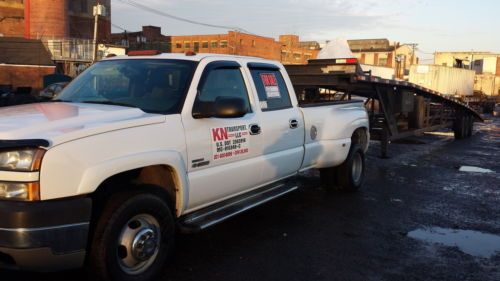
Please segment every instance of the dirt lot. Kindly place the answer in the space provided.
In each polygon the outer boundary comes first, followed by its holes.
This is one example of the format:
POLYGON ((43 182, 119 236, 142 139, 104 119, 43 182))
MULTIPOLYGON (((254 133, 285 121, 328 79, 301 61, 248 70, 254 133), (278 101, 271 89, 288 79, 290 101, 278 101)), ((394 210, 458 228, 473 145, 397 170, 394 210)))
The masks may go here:
MULTIPOLYGON (((179 237, 175 261, 168 268, 169 274, 160 280, 287 280, 500 280, 500 209, 500 118, 477 126, 475 135, 468 140, 454 141, 449 133, 424 136, 390 146, 390 159, 380 159, 378 145, 374 142, 367 158, 368 170, 365 188, 357 194, 340 194, 323 190, 315 173, 300 176, 301 188, 296 192, 246 213, 199 234, 179 237), (465 165, 491 169, 491 173, 460 172, 459 168, 465 165), (478 232, 459 232, 459 230, 473 230, 478 232), (441 243, 434 243, 432 239, 438 239, 441 243)), ((10 272, 2 273, 1 280, 13 281, 18 280, 79 280, 83 274, 79 271, 47 275, 10 272)))

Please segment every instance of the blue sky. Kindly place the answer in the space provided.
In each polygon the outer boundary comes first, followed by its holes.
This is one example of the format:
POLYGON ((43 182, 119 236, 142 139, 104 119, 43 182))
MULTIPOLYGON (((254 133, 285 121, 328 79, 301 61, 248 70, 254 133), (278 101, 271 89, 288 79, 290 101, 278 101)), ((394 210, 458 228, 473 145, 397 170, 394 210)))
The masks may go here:
MULTIPOLYGON (((260 35, 277 38, 279 34, 297 34, 304 40, 316 40, 321 42, 338 37, 349 39, 374 38, 385 38, 403 43, 418 43, 421 57, 429 59, 432 55, 425 54, 437 51, 448 51, 471 50, 500 52, 500 0, 478 0, 474 1, 462 0, 360 0, 356 1, 342 0, 252 0, 248 1, 210 0, 134 0, 140 3, 161 11, 181 17, 218 25, 235 26, 260 35)), ((130 6, 119 0, 112 0, 112 23, 131 31, 139 30, 142 25, 154 25, 161 26, 164 34, 171 35, 204 34, 224 33, 228 30, 199 26, 174 20, 153 14, 130 6)), ((115 32, 122 31, 114 27, 115 32)))

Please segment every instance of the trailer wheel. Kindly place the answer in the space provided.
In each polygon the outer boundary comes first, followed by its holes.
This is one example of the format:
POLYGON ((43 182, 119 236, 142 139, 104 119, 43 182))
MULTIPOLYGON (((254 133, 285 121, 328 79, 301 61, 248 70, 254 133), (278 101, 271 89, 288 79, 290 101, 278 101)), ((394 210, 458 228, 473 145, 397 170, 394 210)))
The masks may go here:
POLYGON ((472 133, 474 132, 474 117, 470 116, 467 119, 467 137, 472 137, 472 133))
POLYGON ((466 135, 467 129, 466 118, 462 116, 455 118, 453 129, 454 131, 454 136, 457 140, 465 138, 467 134, 466 135))
POLYGON ((174 242, 175 228, 174 220, 169 207, 165 200, 156 195, 139 191, 132 191, 113 196, 106 205, 97 223, 89 255, 89 272, 93 279, 115 281, 142 281, 151 280, 161 273, 168 258, 172 255, 174 242))

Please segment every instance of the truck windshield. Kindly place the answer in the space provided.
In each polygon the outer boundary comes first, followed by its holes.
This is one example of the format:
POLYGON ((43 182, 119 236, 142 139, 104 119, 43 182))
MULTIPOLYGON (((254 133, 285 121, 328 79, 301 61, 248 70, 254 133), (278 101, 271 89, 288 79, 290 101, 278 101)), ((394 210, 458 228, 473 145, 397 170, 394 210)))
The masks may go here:
POLYGON ((82 103, 92 103, 118 105, 139 108, 144 111, 150 113, 171 114, 180 113, 189 86, 197 63, 192 61, 177 60, 141 59, 130 59, 128 60, 116 60, 102 61, 95 64, 80 75, 59 94, 55 97, 54 101, 82 103))

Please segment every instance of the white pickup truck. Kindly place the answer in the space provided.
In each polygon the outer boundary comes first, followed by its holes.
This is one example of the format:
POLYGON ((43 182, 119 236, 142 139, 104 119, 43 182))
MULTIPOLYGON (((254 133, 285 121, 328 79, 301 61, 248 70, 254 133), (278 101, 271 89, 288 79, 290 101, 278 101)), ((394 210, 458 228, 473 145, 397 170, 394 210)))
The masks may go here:
POLYGON ((74 80, 51 102, 0 108, 0 259, 0 267, 34 271, 52 271, 86 266, 93 275, 106 280, 150 280, 160 272, 172 251, 176 231, 198 231, 287 193, 297 188, 292 179, 300 172, 314 168, 320 169, 323 182, 327 187, 353 191, 362 185, 364 177, 364 156, 369 144, 368 116, 361 101, 346 101, 300 107, 288 75, 280 63, 256 58, 202 54, 158 54, 150 52, 137 52, 124 56, 109 58, 95 64, 74 80))

